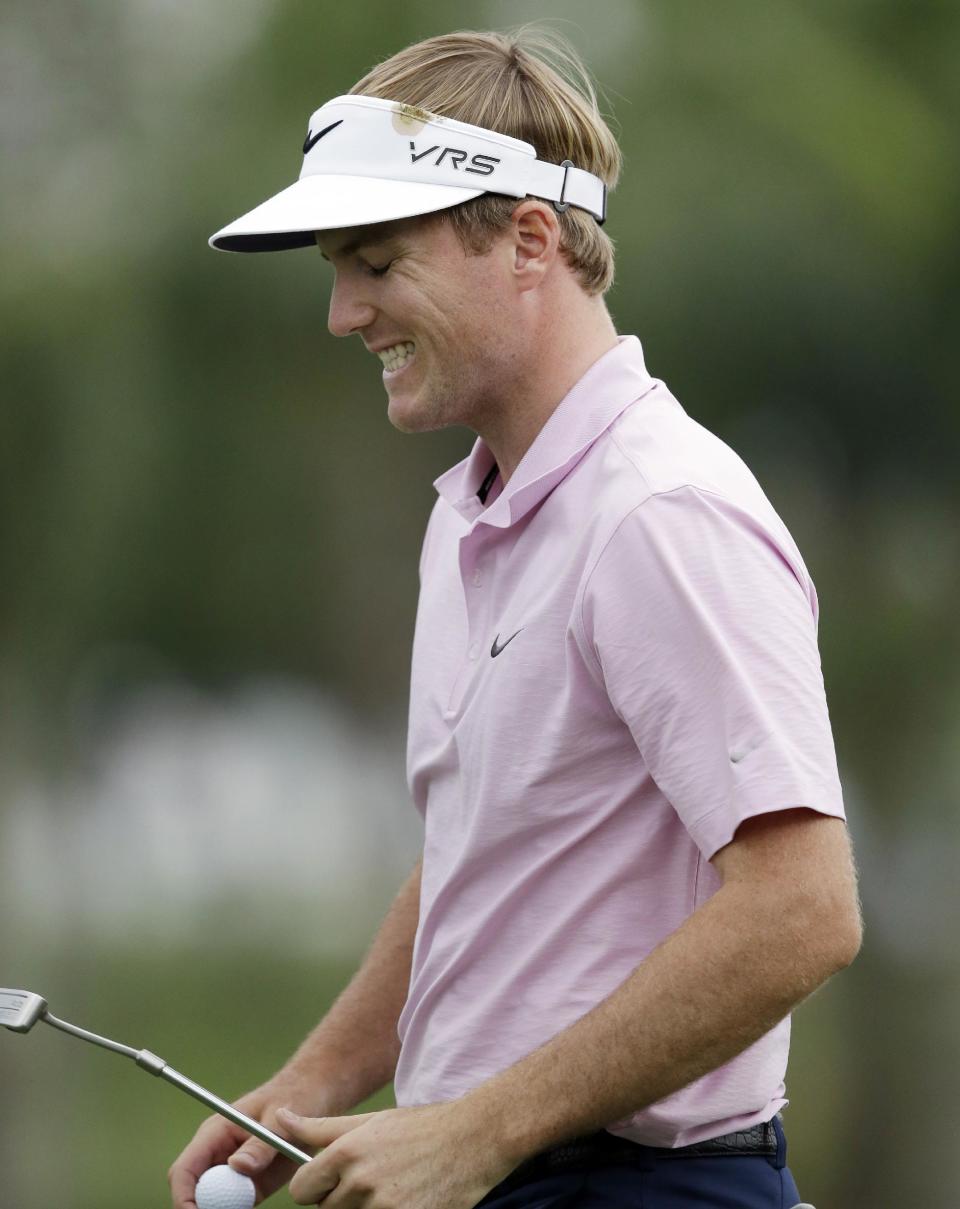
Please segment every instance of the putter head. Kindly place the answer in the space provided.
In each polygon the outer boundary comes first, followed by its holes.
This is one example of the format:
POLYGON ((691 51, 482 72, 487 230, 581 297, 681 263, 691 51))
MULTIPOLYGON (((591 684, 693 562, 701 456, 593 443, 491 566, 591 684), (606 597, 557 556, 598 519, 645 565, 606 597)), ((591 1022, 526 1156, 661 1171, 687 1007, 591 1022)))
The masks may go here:
POLYGON ((39 995, 24 990, 0 988, 0 1025, 16 1032, 27 1033, 37 1021, 43 1018, 47 1008, 47 1001, 39 995))

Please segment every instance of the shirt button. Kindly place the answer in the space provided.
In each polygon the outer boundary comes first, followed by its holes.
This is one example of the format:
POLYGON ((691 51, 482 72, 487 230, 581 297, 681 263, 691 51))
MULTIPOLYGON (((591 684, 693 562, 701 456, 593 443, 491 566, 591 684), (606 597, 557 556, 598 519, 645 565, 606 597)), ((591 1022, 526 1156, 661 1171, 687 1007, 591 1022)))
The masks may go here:
POLYGON ((482 576, 480 570, 476 569, 474 572, 472 581, 474 586, 479 587, 482 583, 482 576))

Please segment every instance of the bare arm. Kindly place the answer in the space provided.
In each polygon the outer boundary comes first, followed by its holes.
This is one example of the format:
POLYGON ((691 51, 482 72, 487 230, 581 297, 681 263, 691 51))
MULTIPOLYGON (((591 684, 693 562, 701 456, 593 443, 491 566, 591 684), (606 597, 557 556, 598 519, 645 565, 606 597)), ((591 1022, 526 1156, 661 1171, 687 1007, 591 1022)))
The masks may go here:
MULTIPOLYGON (((397 1022, 408 992, 414 940, 418 923, 421 865, 420 861, 398 893, 358 971, 319 1024, 275 1076, 237 1102, 241 1110, 283 1136, 290 1136, 275 1116, 279 1108, 287 1104, 304 1112, 326 1115, 344 1113, 385 1085, 394 1075, 399 1054, 397 1022)), ((295 1165, 220 1116, 208 1118, 170 1169, 169 1178, 175 1209, 195 1209, 194 1193, 197 1180, 208 1167, 229 1161, 253 1176, 261 1198, 271 1195, 291 1178, 295 1165)))
POLYGON ((347 1111, 384 1086, 394 1075, 400 1051, 396 1025, 408 993, 414 939, 418 922, 421 867, 421 860, 397 895, 357 973, 327 1013, 283 1068, 282 1074, 324 1085, 328 1113, 347 1111))
POLYGON ((425 1209, 469 1209, 527 1157, 558 1142, 602 1128, 660 1100, 732 1059, 774 1027, 789 1011, 854 959, 862 941, 854 873, 843 821, 796 808, 742 822, 734 840, 711 858, 723 881, 721 888, 642 961, 605 1000, 536 1050, 455 1100, 356 1116, 286 1122, 299 1143, 326 1148, 294 1176, 289 1191, 297 1204, 314 1204, 337 1186, 329 1203, 425 1209))
POLYGON ((720 890, 656 948, 609 997, 542 1047, 472 1091, 459 1103, 472 1106, 477 1135, 501 1137, 513 1163, 561 1140, 602 1127, 659 1100, 723 1065, 754 1043, 827 980, 854 961, 863 939, 852 854, 844 822, 799 808, 752 819, 741 825, 735 840, 712 859, 725 881, 720 890))

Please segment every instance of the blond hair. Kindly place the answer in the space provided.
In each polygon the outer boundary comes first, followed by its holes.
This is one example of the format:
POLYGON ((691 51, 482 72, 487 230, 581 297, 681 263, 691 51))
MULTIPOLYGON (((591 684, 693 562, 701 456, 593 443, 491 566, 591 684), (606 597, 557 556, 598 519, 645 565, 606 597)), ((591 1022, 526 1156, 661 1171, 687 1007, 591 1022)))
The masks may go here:
MULTIPOLYGON (((480 126, 529 142, 536 150, 538 158, 556 164, 566 159, 600 177, 611 191, 616 185, 622 162, 621 150, 599 111, 594 86, 578 54, 557 31, 526 26, 505 33, 464 31, 429 38, 406 48, 373 68, 349 92, 411 104, 450 118, 480 126)), ((614 250, 612 241, 589 212, 573 207, 559 214, 561 253, 587 294, 604 294, 614 282, 614 250)), ((438 219, 451 222, 465 250, 478 255, 489 251, 497 233, 507 228, 518 199, 489 193, 440 212, 438 219)))

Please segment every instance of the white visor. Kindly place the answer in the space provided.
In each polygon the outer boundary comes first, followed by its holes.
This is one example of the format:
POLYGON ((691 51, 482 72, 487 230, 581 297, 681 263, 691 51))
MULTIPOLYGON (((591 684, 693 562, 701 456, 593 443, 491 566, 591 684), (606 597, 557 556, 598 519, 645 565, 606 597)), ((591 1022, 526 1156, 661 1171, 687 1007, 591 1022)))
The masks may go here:
POLYGON ((558 166, 538 160, 532 144, 476 126, 443 117, 409 105, 369 96, 345 95, 331 100, 312 115, 304 145, 304 158, 298 181, 210 237, 209 246, 222 250, 247 252, 274 251, 315 245, 315 231, 372 224, 439 211, 489 192, 517 198, 532 196, 553 202, 559 212, 572 205, 590 212, 602 226, 606 216, 606 186, 600 178, 567 162, 558 166))

